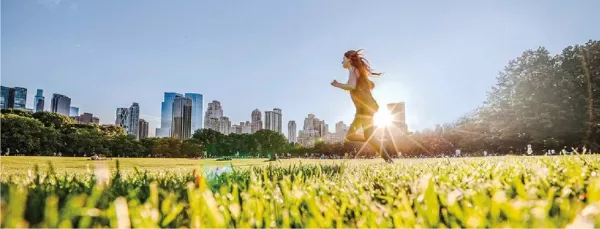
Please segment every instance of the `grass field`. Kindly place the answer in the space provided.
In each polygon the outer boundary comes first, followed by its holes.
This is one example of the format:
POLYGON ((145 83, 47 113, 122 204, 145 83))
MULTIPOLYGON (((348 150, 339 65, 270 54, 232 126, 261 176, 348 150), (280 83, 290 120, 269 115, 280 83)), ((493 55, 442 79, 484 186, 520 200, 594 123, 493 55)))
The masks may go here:
POLYGON ((140 228, 163 227, 237 228, 292 227, 326 228, 419 227, 455 228, 460 227, 527 228, 534 227, 557 228, 591 228, 600 227, 600 157, 596 155, 579 156, 462 158, 458 159, 411 159, 397 160, 395 165, 384 164, 382 160, 306 160, 292 159, 269 163, 262 160, 248 159, 219 162, 212 160, 168 159, 120 159, 118 172, 115 168, 116 161, 91 161, 81 158, 32 157, 2 157, 1 192, 1 228, 18 227, 133 227, 140 228), (37 173, 32 169, 37 163, 41 171, 37 173), (52 162, 53 168, 49 170, 48 161, 52 162), (105 166, 112 168, 109 173, 105 166))
MULTIPOLYGON (((93 169, 98 165, 104 165, 114 171, 117 159, 119 161, 121 170, 126 171, 130 171, 137 167, 142 170, 154 171, 179 170, 191 172, 195 169, 202 167, 207 168, 213 168, 231 165, 238 168, 244 168, 256 166, 264 166, 273 165, 284 166, 304 164, 337 165, 344 163, 355 165, 384 164, 383 159, 355 160, 330 160, 308 159, 283 159, 276 162, 266 162, 266 159, 235 159, 231 161, 216 161, 216 159, 206 159, 202 160, 161 158, 112 158, 114 160, 94 161, 81 157, 26 157, 10 156, 8 157, 0 157, 1 166, 0 169, 0 176, 11 174, 26 174, 28 170, 32 170, 36 165, 42 170, 47 170, 51 163, 56 172, 79 173, 85 172, 89 169, 93 169)), ((398 161, 404 163, 416 160, 409 160, 408 159, 398 161)))

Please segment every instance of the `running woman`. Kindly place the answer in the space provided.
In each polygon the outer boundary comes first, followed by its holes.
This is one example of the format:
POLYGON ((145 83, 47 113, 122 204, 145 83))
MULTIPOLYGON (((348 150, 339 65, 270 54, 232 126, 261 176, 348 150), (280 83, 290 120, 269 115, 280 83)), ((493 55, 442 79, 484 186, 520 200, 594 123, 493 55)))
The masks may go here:
POLYGON ((345 141, 367 142, 375 151, 380 153, 381 157, 388 163, 393 163, 392 159, 385 150, 380 147, 377 140, 374 136, 374 125, 373 118, 379 107, 371 92, 374 87, 374 83, 367 77, 374 76, 380 76, 381 74, 372 71, 367 60, 360 53, 362 49, 357 50, 349 50, 344 54, 343 67, 349 70, 349 78, 346 84, 340 83, 335 80, 331 83, 332 86, 349 91, 356 110, 355 118, 349 128, 345 141), (364 134, 361 135, 356 132, 362 128, 364 134))

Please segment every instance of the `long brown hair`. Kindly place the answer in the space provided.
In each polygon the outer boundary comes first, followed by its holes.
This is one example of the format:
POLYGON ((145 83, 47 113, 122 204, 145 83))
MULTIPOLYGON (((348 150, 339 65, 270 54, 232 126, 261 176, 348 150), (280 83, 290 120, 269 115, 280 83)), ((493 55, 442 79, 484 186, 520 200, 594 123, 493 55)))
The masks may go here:
POLYGON ((371 88, 375 87, 374 86, 374 83, 368 79, 369 76, 373 76, 378 77, 383 74, 378 72, 373 72, 370 66, 370 63, 364 57, 361 53, 362 49, 358 49, 360 50, 350 50, 345 53, 344 56, 349 59, 349 61, 352 66, 357 69, 359 73, 359 77, 366 79, 369 83, 371 88))

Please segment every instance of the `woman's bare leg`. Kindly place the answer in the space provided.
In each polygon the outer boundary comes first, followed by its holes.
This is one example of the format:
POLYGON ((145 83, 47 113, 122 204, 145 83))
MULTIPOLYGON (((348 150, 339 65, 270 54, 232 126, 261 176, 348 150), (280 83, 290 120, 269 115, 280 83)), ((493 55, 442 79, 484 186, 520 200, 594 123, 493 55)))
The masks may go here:
POLYGON ((378 140, 375 135, 374 137, 375 131, 375 129, 373 120, 373 116, 364 116, 361 121, 364 134, 364 137, 369 145, 370 146, 377 152, 380 153, 381 157, 387 162, 393 162, 392 158, 390 157, 385 148, 380 147, 380 143, 379 145, 378 140))
POLYGON ((351 123, 347 133, 345 137, 345 140, 351 142, 364 142, 366 141, 364 135, 361 135, 356 132, 362 127, 361 118, 357 115, 356 115, 352 123, 351 123))

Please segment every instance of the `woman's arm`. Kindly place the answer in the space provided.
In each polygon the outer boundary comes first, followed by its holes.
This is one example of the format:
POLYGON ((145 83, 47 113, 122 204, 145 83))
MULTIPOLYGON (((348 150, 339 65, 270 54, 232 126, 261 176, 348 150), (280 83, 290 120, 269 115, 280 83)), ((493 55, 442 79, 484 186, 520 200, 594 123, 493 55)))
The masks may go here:
POLYGON ((346 90, 351 90, 355 89, 356 85, 357 78, 356 77, 355 71, 352 69, 350 72, 348 80, 346 84, 340 83, 336 81, 334 81, 333 86, 346 90))

